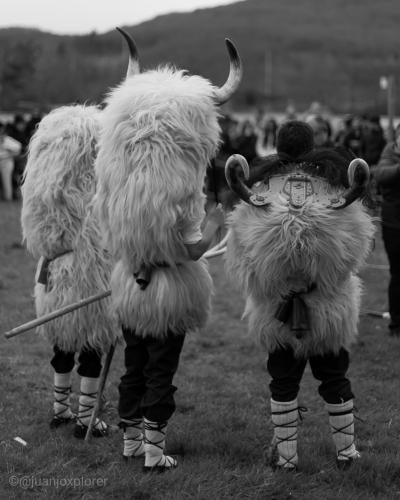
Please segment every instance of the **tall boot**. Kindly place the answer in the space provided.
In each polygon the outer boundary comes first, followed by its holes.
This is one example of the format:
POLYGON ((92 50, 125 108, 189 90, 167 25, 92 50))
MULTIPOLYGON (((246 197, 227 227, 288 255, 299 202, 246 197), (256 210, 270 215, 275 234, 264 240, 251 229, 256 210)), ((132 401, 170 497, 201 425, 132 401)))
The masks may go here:
MULTIPOLYGON (((74 436, 79 439, 83 439, 85 438, 88 427, 95 404, 98 390, 99 378, 82 377, 80 386, 79 407, 76 427, 75 425, 74 436)), ((106 423, 97 418, 93 426, 92 433, 92 437, 102 437, 108 434, 108 427, 106 423)))
POLYGON ((274 467, 287 470, 296 470, 298 461, 297 448, 297 436, 298 414, 299 411, 297 399, 289 402, 278 402, 271 399, 271 416, 274 427, 274 441, 276 445, 278 453, 278 459, 275 464, 272 464, 274 467))
POLYGON ((354 438, 354 425, 353 404, 353 400, 346 401, 348 402, 337 404, 332 404, 326 403, 326 407, 329 413, 329 419, 333 440, 336 448, 337 456, 337 463, 340 468, 344 469, 351 465, 353 460, 360 458, 360 454, 355 447, 354 438))
POLYGON ((145 452, 143 438, 144 440, 143 431, 143 421, 140 417, 140 419, 122 419, 120 423, 119 422, 119 427, 123 429, 124 433, 123 436, 124 444, 123 457, 126 461, 131 458, 135 458, 144 456, 145 452))
POLYGON ((66 373, 60 373, 54 372, 54 400, 53 407, 54 415, 50 423, 50 428, 56 428, 63 424, 67 424, 75 420, 76 417, 71 410, 70 407, 71 379, 72 372, 66 373))
POLYGON ((143 468, 144 472, 156 471, 161 472, 177 467, 177 460, 170 456, 164 455, 165 441, 167 426, 167 421, 161 422, 154 422, 144 418, 144 434, 145 432, 144 440, 145 464, 143 468))

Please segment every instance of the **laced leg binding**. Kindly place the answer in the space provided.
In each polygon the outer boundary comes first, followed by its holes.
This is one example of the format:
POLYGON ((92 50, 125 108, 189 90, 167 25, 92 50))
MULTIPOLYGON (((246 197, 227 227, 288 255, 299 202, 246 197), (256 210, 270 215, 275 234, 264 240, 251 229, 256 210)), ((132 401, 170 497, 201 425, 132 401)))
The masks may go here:
MULTIPOLYGON (((98 379, 93 379, 86 377, 82 377, 81 384, 81 388, 79 400, 79 409, 77 419, 77 423, 75 427, 74 436, 80 439, 84 439, 96 401, 97 395, 97 389, 98 379), (93 393, 90 389, 93 388, 93 393), (87 387, 89 390, 86 392, 87 387)), ((102 437, 108 434, 108 425, 97 417, 92 430, 92 437, 102 437)))
POLYGON ((326 404, 329 415, 329 419, 333 440, 335 444, 338 462, 350 462, 355 459, 360 458, 360 454, 356 449, 354 441, 354 426, 353 403, 353 399, 341 404, 326 404))
POLYGON ((143 423, 142 419, 133 419, 131 420, 124 420, 119 423, 119 427, 124 430, 123 438, 124 442, 123 459, 135 458, 144 456, 144 445, 143 440, 144 436, 142 431, 143 423))
POLYGON ((274 435, 272 443, 276 447, 278 454, 278 460, 271 464, 272 466, 283 469, 294 470, 297 468, 298 459, 297 450, 297 431, 299 415, 301 419, 301 411, 305 411, 308 409, 298 406, 297 399, 290 402, 278 402, 271 399, 271 416, 274 427, 274 435))
POLYGON ((62 424, 66 424, 70 422, 75 420, 75 415, 71 412, 69 399, 71 390, 71 386, 65 387, 54 385, 54 395, 55 399, 53 407, 54 409, 54 413, 53 418, 50 423, 50 428, 56 428, 62 424))
POLYGON ((163 472, 163 471, 177 467, 177 460, 171 456, 164 455, 165 441, 167 426, 167 422, 156 422, 150 421, 145 418, 144 421, 144 439, 145 461, 144 472, 154 471, 163 472))

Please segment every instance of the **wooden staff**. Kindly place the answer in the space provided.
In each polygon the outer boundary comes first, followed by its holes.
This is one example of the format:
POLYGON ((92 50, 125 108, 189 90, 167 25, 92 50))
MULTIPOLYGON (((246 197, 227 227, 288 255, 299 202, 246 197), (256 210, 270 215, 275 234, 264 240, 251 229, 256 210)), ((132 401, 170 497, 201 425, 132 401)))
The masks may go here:
POLYGON ((100 407, 103 393, 113 357, 115 349, 115 344, 111 346, 111 347, 106 357, 102 371, 100 376, 99 385, 98 391, 95 404, 92 413, 90 421, 86 432, 85 441, 88 442, 91 436, 93 427, 95 424, 96 420, 100 407))
POLYGON ((69 313, 75 310, 107 297, 111 295, 111 291, 108 290, 81 300, 76 303, 68 305, 55 311, 24 324, 17 327, 9 331, 4 334, 6 338, 11 338, 27 331, 35 328, 56 318, 69 313))

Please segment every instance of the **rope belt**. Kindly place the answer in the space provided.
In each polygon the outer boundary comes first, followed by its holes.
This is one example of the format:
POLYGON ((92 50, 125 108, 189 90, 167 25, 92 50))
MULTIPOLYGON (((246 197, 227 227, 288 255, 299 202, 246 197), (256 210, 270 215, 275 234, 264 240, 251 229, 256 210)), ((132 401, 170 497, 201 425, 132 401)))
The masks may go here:
POLYGON ((72 252, 74 251, 70 249, 59 253, 54 256, 55 257, 49 258, 43 257, 43 260, 38 274, 37 283, 44 284, 47 288, 50 275, 49 268, 50 263, 62 256, 72 252))
POLYGON ((309 315, 307 306, 301 296, 301 295, 312 292, 316 287, 316 283, 312 283, 306 289, 298 291, 290 291, 289 294, 283 297, 283 301, 279 304, 275 313, 275 318, 283 323, 287 323, 290 319, 290 329, 298 339, 302 338, 310 329, 309 315))
POLYGON ((171 266, 165 262, 160 262, 153 264, 142 264, 139 269, 139 270, 133 273, 135 279, 141 290, 145 290, 150 283, 153 271, 157 268, 167 268, 171 266))

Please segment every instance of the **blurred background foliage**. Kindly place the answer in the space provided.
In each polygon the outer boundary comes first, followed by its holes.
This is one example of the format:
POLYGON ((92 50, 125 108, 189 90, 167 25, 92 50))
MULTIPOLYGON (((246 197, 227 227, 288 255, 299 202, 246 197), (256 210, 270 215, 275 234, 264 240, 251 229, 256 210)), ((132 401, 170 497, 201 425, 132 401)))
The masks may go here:
MULTIPOLYGON (((169 62, 210 79, 216 84, 221 84, 226 78, 228 67, 224 38, 229 37, 235 42, 243 59, 245 72, 242 85, 232 104, 235 108, 267 105, 274 109, 284 109, 289 100, 301 108, 316 100, 323 102, 336 112, 374 111, 381 112, 385 109, 385 97, 379 87, 379 77, 383 75, 400 76, 400 61, 398 45, 400 20, 400 8, 398 0, 254 0, 248 0, 230 5, 184 13, 164 15, 136 26, 124 26, 137 41, 143 69, 169 62)), ((66 36, 22 28, 0 29, 0 110, 62 104, 68 102, 95 102, 101 99, 109 87, 118 84, 126 73, 127 49, 119 34, 115 30, 100 35, 94 32, 83 36, 66 36)))

